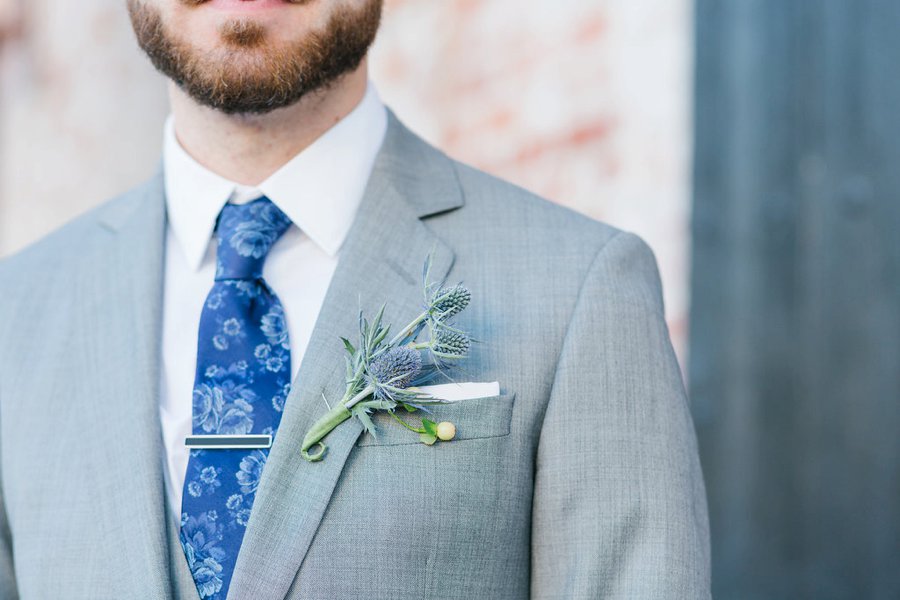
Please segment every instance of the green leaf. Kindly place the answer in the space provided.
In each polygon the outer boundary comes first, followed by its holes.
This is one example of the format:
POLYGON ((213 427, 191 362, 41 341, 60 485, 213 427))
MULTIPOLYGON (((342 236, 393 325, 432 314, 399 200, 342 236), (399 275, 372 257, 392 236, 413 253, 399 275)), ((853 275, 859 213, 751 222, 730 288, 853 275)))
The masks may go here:
POLYGON ((365 410, 354 410, 353 412, 356 417, 360 420, 365 430, 369 433, 374 437, 377 438, 376 432, 376 428, 372 420, 365 410))
POLYGON ((411 413, 416 411, 417 410, 416 408, 405 403, 401 403, 402 405, 406 410, 406 411, 411 413))
POLYGON ((373 329, 377 329, 380 326, 386 306, 386 303, 383 303, 380 308, 373 322, 373 329))
POLYGON ((356 349, 355 348, 352 344, 347 338, 341 337, 340 339, 343 341, 345 348, 350 355, 352 356, 356 353, 356 349))
POLYGON ((380 328, 378 332, 373 341, 373 348, 381 344, 388 334, 390 329, 390 325, 386 328, 380 328))
POLYGON ((436 442, 437 438, 436 434, 426 433, 421 433, 419 437, 421 442, 427 445, 431 446, 436 442))
POLYGON ((426 432, 426 434, 432 436, 436 438, 437 434, 437 425, 435 422, 428 419, 422 419, 422 425, 426 432))

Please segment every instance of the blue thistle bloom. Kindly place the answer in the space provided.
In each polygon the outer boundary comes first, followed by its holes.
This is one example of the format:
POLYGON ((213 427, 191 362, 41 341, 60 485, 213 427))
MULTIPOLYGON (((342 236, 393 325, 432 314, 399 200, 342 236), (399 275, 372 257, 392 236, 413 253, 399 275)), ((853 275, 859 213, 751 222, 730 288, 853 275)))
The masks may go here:
POLYGON ((431 305, 432 312, 439 320, 446 320, 451 318, 459 313, 469 305, 471 298, 471 294, 467 287, 461 284, 458 284, 451 287, 439 289, 432 298, 431 305))
POLYGON ((419 351, 405 347, 395 347, 388 350, 376 358, 367 368, 370 383, 378 386, 389 385, 396 388, 405 388, 409 386, 422 368, 422 359, 419 351))
POLYGON ((431 345, 431 349, 434 353, 447 358, 463 358, 467 355, 470 345, 470 339, 468 335, 463 332, 450 329, 442 328, 435 331, 435 338, 431 345))

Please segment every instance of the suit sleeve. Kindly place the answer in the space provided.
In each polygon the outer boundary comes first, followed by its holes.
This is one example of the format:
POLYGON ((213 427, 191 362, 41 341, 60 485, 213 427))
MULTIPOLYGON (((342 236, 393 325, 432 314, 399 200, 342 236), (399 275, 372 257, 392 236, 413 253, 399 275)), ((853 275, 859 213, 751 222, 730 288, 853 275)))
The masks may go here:
POLYGON ((650 248, 634 234, 618 233, 598 252, 584 281, 563 344, 537 450, 532 522, 531 594, 533 598, 697 599, 710 597, 709 544, 707 507, 694 430, 681 377, 664 320, 662 296, 656 263, 650 248))

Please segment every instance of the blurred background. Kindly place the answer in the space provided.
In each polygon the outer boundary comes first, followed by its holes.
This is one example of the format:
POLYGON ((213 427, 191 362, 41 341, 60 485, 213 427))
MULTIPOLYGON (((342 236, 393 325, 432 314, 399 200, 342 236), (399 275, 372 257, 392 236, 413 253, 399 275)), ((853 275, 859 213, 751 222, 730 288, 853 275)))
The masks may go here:
MULTIPOLYGON (((409 126, 453 156, 527 187, 561 204, 643 236, 655 250, 664 282, 667 319, 689 388, 710 503, 715 598, 900 598, 900 116, 900 94, 896 66, 900 61, 900 3, 883 0, 562 0, 540 3, 517 0, 387 0, 383 26, 372 55, 372 77, 382 97, 409 126)), ((164 84, 135 46, 122 0, 0 0, 0 256, 11 254, 84 210, 146 178, 158 165, 166 107, 164 84)))

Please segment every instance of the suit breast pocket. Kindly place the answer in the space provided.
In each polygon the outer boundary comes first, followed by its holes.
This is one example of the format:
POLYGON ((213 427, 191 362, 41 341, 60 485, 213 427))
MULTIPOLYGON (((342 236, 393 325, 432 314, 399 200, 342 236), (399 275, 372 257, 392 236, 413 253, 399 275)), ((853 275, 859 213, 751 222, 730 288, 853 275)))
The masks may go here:
MULTIPOLYGON (((515 392, 506 392, 498 395, 461 400, 450 403, 429 406, 432 415, 419 411, 408 413, 401 408, 396 414, 412 425, 418 427, 422 418, 428 418, 436 422, 447 421, 452 422, 456 428, 456 434, 452 441, 501 437, 509 435, 515 396, 515 392)), ((417 434, 407 429, 382 410, 372 416, 377 428, 376 436, 366 433, 360 436, 357 446, 388 446, 421 443, 417 434)))

